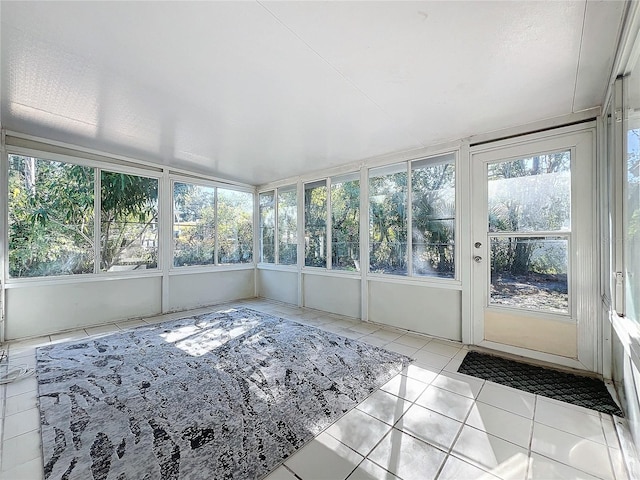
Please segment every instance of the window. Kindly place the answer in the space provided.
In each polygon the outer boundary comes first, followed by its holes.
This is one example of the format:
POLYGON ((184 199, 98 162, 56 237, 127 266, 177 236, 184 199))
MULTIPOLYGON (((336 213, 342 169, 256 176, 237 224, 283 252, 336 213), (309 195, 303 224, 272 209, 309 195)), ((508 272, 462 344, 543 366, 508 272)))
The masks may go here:
POLYGON ((413 162, 411 166, 412 172, 411 194, 412 210, 412 263, 414 275, 454 278, 455 274, 454 249, 455 219, 455 158, 453 154, 447 156, 413 162))
POLYGON ((447 154, 439 156, 376 168, 369 170, 369 269, 371 273, 455 279, 455 227, 456 219, 455 154, 447 154))
POLYGON ((293 265, 297 263, 297 198, 296 185, 287 187, 277 189, 278 206, 277 207, 278 246, 279 254, 278 263, 285 265, 293 265))
POLYGON ((8 196, 9 221, 8 226, 9 254, 9 275, 14 278, 93 273, 95 260, 94 213, 94 188, 95 168, 19 155, 9 155, 8 196))
POLYGON ((326 181, 322 181, 311 183, 305 185, 304 193, 305 231, 305 266, 318 267, 326 267, 326 261, 327 247, 326 243, 327 235, 326 227, 327 211, 327 190, 326 181))
POLYGON ((106 171, 101 171, 101 219, 100 265, 101 271, 120 271, 158 268, 158 179, 106 171))
POLYGON ((359 256, 360 214, 360 188, 359 173, 331 178, 331 223, 332 227, 331 248, 331 265, 332 269, 356 271, 360 270, 359 256))
POLYGON ((250 193, 214 187, 174 182, 174 266, 251 263, 253 258, 253 234, 252 230, 253 208, 253 195, 250 193))
POLYGON ((626 155, 623 166, 624 176, 622 180, 624 184, 623 189, 623 255, 625 287, 624 296, 624 311, 626 316, 640 323, 640 72, 640 68, 637 62, 630 76, 626 79, 625 88, 627 96, 625 108, 627 120, 626 125, 626 155))
POLYGON ((370 261, 369 269, 373 273, 383 273, 401 275, 407 275, 407 168, 406 163, 369 170, 369 219, 370 245, 369 249, 370 261))
POLYGON ((219 188, 217 198, 217 226, 218 248, 218 263, 223 264, 252 263, 253 259, 253 195, 248 192, 243 192, 219 188))
POLYGON ((158 267, 158 179, 138 175, 119 173, 71 163, 9 154, 9 274, 14 278, 64 275, 149 269, 158 267), (95 175, 100 177, 100 197, 95 199, 95 175), (99 232, 94 231, 96 219, 99 223, 99 232))
POLYGON ((273 191, 259 194, 260 239, 260 262, 267 263, 275 263, 275 195, 273 191))
POLYGON ((173 265, 177 267, 196 265, 211 265, 215 263, 215 188, 184 183, 175 182, 173 191, 174 209, 174 221, 173 230, 174 242, 173 265))

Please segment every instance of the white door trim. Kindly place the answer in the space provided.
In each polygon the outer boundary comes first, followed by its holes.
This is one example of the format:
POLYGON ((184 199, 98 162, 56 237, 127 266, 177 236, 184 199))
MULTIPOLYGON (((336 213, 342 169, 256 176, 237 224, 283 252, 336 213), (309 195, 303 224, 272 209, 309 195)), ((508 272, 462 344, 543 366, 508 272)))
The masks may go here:
MULTIPOLYGON (((471 226, 466 258, 462 260, 469 265, 469 293, 472 304, 468 315, 463 316, 463 332, 469 332, 469 343, 533 358, 600 373, 602 367, 600 359, 602 345, 598 333, 599 310, 598 295, 598 277, 596 217, 597 197, 595 193, 596 141, 595 122, 561 128, 506 140, 470 147, 469 163, 470 195, 471 205, 469 218, 471 226), (485 295, 485 285, 477 283, 478 270, 472 259, 474 254, 472 244, 479 239, 473 238, 486 226, 474 217, 473 207, 482 196, 486 187, 484 180, 476 177, 472 171, 477 170, 478 161, 482 163, 499 158, 507 159, 545 151, 565 149, 575 149, 572 158, 572 240, 574 245, 571 271, 573 303, 571 317, 577 326, 577 358, 564 357, 518 347, 503 345, 485 340, 483 318, 475 312, 478 295, 485 295)), ((488 250, 486 244, 482 250, 484 258, 488 250)))

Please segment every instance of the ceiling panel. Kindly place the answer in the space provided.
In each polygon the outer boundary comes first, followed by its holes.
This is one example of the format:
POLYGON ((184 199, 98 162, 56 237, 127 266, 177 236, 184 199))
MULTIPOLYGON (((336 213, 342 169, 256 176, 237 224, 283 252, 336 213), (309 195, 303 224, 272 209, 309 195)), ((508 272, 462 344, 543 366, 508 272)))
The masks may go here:
POLYGON ((520 2, 1 2, 1 117, 3 128, 254 184, 259 184, 391 152, 401 151, 562 115, 598 105, 607 85, 622 11, 621 2, 520 2))

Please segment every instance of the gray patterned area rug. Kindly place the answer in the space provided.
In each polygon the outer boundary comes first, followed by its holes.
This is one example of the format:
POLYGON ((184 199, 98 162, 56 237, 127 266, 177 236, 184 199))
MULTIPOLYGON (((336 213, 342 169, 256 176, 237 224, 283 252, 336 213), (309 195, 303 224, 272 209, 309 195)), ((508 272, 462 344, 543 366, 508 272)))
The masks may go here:
POLYGON ((142 327, 97 338, 42 347, 37 350, 37 371, 45 479, 85 480, 256 479, 263 477, 290 455, 397 373, 411 361, 407 357, 311 327, 243 308, 239 308, 142 327))

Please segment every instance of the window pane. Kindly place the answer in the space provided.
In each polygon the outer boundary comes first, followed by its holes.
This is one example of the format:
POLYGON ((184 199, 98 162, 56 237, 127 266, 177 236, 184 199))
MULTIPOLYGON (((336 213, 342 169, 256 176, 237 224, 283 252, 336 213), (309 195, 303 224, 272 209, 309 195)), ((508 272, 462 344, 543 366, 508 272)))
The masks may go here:
POLYGON ((640 129, 630 129, 627 133, 627 186, 626 190, 624 228, 625 232, 624 259, 626 285, 625 290, 625 316, 640 322, 640 147, 639 143, 640 135, 640 129))
POLYGON ((274 192, 268 192, 259 194, 260 237, 260 262, 267 263, 275 263, 275 213, 274 192))
POLYGON ((279 252, 279 264, 291 265, 297 263, 297 196, 295 186, 284 188, 278 190, 278 218, 279 252))
POLYGON ((94 273, 94 168, 18 155, 9 155, 8 206, 9 273, 12 278, 94 273))
POLYGON ((250 193, 218 188, 217 218, 218 246, 218 262, 222 264, 241 263, 251 263, 253 258, 253 234, 252 230, 253 218, 253 195, 250 193))
POLYGON ((569 231, 571 227, 571 203, 570 150, 559 153, 547 154, 510 161, 490 164, 488 172, 488 189, 489 231, 511 231, 515 232, 530 231, 569 231))
POLYGON ((305 211, 305 266, 326 267, 326 229, 327 207, 327 191, 326 182, 324 181, 305 185, 304 199, 305 211))
POLYGON ((139 270, 153 268, 157 268, 158 248, 158 179, 134 175, 101 171, 101 271, 139 270))
POLYGON ((414 163, 412 167, 412 250, 413 271, 414 275, 454 278, 455 274, 454 249, 455 225, 455 165, 453 156, 447 156, 447 160, 443 162, 424 163, 414 163))
POLYGON ((396 166, 395 173, 389 172, 390 167, 386 167, 382 170, 371 170, 369 179, 370 243, 370 272, 375 273, 384 273, 400 275, 407 275, 407 180, 406 165, 396 166))
POLYGON ((344 180, 334 179, 331 187, 332 229, 332 268, 340 270, 360 271, 359 253, 360 203, 360 183, 358 179, 344 180))
POLYGON ((569 313, 568 282, 567 278, 568 264, 568 238, 543 237, 493 238, 491 240, 491 281, 490 304, 534 310, 561 313, 569 313))
POLYGON ((181 266, 202 265, 209 265, 214 264, 215 188, 175 182, 173 195, 174 203, 174 223, 173 228, 174 246, 173 265, 177 267, 181 266))

